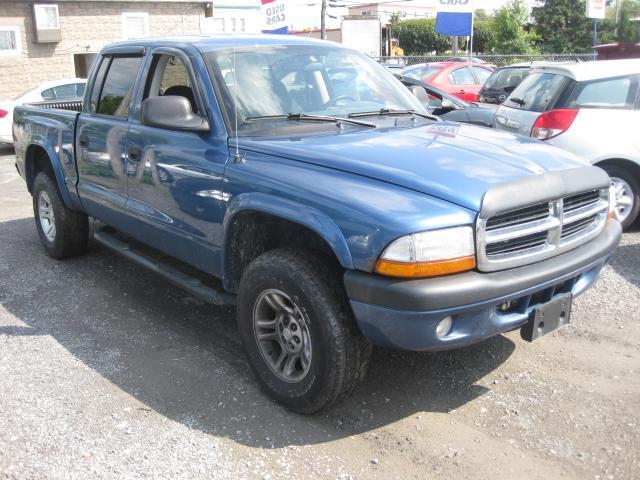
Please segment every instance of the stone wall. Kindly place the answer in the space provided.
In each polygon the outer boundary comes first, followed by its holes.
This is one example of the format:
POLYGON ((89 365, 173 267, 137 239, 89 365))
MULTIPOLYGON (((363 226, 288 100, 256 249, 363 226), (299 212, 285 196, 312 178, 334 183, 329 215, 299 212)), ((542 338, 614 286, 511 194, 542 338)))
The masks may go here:
POLYGON ((151 37, 187 34, 199 34, 205 21, 203 2, 187 2, 183 3, 167 2, 58 2, 62 40, 58 43, 40 44, 34 42, 31 3, 24 1, 2 2, 0 4, 0 26, 16 26, 20 28, 22 51, 20 55, 0 56, 0 100, 12 98, 44 81, 75 77, 73 54, 96 53, 108 43, 125 39, 122 14, 128 12, 134 13, 145 12, 149 13, 149 33, 151 37))

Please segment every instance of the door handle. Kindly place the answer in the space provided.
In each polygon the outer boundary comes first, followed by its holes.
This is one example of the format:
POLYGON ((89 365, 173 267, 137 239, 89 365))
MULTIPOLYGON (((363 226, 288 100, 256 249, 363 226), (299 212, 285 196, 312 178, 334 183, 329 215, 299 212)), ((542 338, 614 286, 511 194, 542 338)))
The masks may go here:
POLYGON ((87 147, 89 144, 89 138, 87 135, 83 134, 81 134, 78 139, 79 145, 82 147, 87 147))
POLYGON ((458 92, 461 94, 465 94, 466 93, 464 89, 462 89, 458 92))
POLYGON ((128 159, 131 161, 135 162, 139 162, 141 158, 142 154, 142 150, 139 148, 134 146, 130 146, 127 150, 128 159))

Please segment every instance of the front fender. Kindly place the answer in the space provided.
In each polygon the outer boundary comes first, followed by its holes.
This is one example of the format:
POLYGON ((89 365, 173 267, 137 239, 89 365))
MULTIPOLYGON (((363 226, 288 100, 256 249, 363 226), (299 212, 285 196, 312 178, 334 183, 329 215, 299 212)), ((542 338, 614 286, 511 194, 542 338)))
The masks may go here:
POLYGON ((280 197, 259 192, 241 194, 233 198, 228 206, 223 223, 224 235, 222 258, 226 258, 226 248, 230 227, 236 215, 244 211, 255 211, 270 214, 304 226, 312 230, 327 242, 342 266, 347 269, 353 269, 353 261, 345 238, 342 232, 335 222, 326 214, 312 207, 280 197))

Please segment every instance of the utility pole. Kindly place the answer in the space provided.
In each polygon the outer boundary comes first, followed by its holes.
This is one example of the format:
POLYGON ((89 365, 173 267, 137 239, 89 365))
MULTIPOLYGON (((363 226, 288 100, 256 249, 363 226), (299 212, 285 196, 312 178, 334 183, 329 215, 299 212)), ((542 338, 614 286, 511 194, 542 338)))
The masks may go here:
POLYGON ((326 18, 327 3, 326 0, 322 0, 321 5, 321 39, 326 39, 326 28, 325 24, 326 18))

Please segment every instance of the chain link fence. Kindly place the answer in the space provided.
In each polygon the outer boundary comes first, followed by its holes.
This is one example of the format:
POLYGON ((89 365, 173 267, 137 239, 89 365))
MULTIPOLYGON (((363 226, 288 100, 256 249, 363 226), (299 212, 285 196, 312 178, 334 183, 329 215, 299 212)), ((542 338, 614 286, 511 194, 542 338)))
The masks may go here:
POLYGON ((373 58, 380 63, 395 64, 410 66, 416 64, 434 62, 461 61, 474 61, 480 63, 488 63, 500 67, 516 63, 539 61, 580 62, 594 61, 596 58, 596 53, 587 53, 585 54, 547 54, 511 55, 484 55, 480 54, 470 57, 463 55, 444 55, 410 56, 376 57, 373 58))

